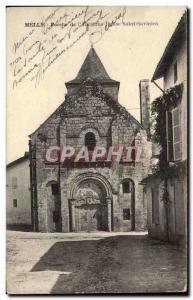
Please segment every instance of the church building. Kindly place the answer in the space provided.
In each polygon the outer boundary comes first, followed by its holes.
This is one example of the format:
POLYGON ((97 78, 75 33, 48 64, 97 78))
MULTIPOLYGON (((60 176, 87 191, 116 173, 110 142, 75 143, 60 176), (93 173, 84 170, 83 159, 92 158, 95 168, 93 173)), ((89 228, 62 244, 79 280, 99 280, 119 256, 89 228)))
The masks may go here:
POLYGON ((148 140, 149 120, 149 87, 147 79, 140 81, 141 123, 136 120, 118 101, 118 95, 120 83, 110 78, 95 50, 91 47, 75 79, 66 83, 67 93, 64 101, 42 125, 30 135, 29 147, 30 157, 30 172, 33 230, 43 232, 73 232, 112 231, 121 232, 146 230, 147 216, 147 206, 144 188, 140 183, 148 174, 150 166, 151 150, 151 144, 148 140), (123 159, 125 149, 130 149, 131 159, 123 159), (137 159, 136 149, 141 149, 142 155, 137 159), (121 153, 121 159, 115 159, 121 153), (93 159, 93 155, 98 155, 97 159, 93 159), (47 159, 50 154, 51 160, 47 159), (88 159, 84 159, 84 154, 88 159), (102 149, 106 149, 105 153, 102 149))

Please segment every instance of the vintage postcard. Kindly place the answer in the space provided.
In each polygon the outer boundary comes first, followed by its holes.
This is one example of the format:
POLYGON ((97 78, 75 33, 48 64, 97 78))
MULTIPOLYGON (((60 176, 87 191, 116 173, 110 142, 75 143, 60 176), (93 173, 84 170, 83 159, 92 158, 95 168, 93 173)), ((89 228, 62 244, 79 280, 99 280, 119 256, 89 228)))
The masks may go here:
POLYGON ((185 6, 147 7, 90 6, 22 7, 6 7, 7 117, 7 151, 6 210, 7 242, 6 293, 11 294, 113 294, 188 293, 187 260, 187 209, 188 205, 187 180, 187 67, 188 41, 188 11, 185 6))

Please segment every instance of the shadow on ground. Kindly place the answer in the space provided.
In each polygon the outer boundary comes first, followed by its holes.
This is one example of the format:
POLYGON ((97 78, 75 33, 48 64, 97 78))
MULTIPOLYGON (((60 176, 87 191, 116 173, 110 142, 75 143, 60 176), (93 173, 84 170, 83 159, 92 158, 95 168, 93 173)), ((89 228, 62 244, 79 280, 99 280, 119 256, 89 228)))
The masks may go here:
POLYGON ((31 272, 44 271, 60 271, 61 273, 51 291, 52 294, 69 294, 84 293, 88 294, 103 293, 125 293, 176 292, 184 290, 186 279, 186 261, 185 254, 176 247, 166 243, 149 239, 144 236, 115 236, 97 240, 71 241, 57 242, 42 256, 37 264, 32 268, 31 272), (70 272, 70 274, 62 274, 62 272, 70 272))
POLYGON ((93 250, 98 241, 94 240, 89 241, 85 240, 83 241, 71 241, 57 242, 50 248, 48 252, 44 254, 36 265, 32 268, 31 272, 41 271, 45 271, 49 270, 52 271, 73 272, 82 267, 87 261, 89 255, 93 250))

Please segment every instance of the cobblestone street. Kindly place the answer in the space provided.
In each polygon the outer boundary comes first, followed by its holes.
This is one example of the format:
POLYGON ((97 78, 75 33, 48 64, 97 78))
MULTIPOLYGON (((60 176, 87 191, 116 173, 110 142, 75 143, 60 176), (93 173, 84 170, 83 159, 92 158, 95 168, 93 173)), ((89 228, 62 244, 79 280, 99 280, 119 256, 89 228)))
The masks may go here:
POLYGON ((39 294, 50 293, 55 294, 78 293, 113 293, 173 292, 184 291, 186 288, 186 269, 185 252, 176 246, 150 239, 142 233, 129 234, 117 233, 107 233, 55 234, 27 233, 8 231, 7 236, 7 273, 8 283, 7 290, 9 294, 19 293, 23 294, 28 293, 39 294))

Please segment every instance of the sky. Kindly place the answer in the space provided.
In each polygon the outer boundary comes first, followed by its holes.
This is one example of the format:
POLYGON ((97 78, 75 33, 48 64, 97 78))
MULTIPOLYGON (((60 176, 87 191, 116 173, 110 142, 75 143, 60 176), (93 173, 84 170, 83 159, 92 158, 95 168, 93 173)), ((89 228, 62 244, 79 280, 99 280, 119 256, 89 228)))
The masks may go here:
MULTIPOLYGON (((139 80, 144 79, 151 79, 154 71, 173 32, 185 10, 185 7, 170 7, 92 7, 87 9, 83 7, 62 7, 58 8, 50 7, 13 7, 7 9, 7 107, 7 163, 22 156, 28 149, 29 136, 63 102, 66 92, 65 83, 75 78, 90 48, 92 43, 106 70, 111 78, 120 82, 119 103, 126 107, 136 119, 140 120, 139 80), (79 31, 84 32, 84 28, 77 25, 83 21, 85 10, 89 17, 93 16, 93 22, 98 21, 98 26, 89 27, 88 31, 75 43, 79 31), (51 22, 58 24, 69 22, 74 18, 74 33, 66 27, 53 26, 50 30, 49 26, 51 22), (45 23, 47 27, 41 28, 24 26, 28 22, 45 23), (116 25, 105 29, 105 22, 113 23, 117 17, 116 25), (49 64, 54 58, 58 50, 62 54, 49 64), (43 74, 42 71, 46 65, 50 65, 43 74), (60 51, 68 46, 65 52, 60 51)), ((160 90, 150 82, 150 97, 152 102, 160 94, 160 90)))

